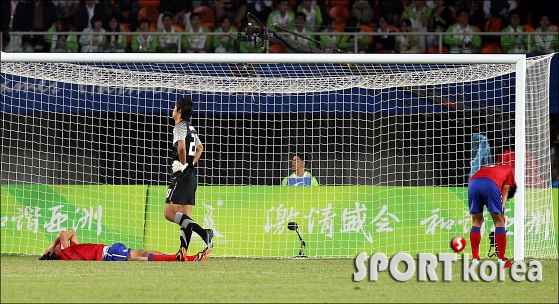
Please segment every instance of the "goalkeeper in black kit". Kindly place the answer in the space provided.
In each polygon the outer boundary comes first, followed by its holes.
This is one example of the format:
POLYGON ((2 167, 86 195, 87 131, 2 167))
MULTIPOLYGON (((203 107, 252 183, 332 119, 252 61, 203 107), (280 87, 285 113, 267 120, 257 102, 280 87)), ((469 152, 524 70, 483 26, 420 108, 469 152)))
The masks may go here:
POLYGON ((195 205, 195 195, 197 187, 197 181, 195 169, 195 165, 201 157, 203 150, 203 146, 196 131, 190 122, 193 111, 193 103, 191 99, 187 97, 183 97, 178 100, 173 110, 172 117, 175 123, 173 130, 173 156, 171 183, 167 190, 164 214, 166 219, 180 226, 180 249, 176 256, 180 260, 186 258, 193 230, 206 242, 206 247, 203 251, 203 261, 208 257, 212 248, 212 243, 213 231, 210 229, 204 229, 191 218, 192 214, 192 206, 195 205))

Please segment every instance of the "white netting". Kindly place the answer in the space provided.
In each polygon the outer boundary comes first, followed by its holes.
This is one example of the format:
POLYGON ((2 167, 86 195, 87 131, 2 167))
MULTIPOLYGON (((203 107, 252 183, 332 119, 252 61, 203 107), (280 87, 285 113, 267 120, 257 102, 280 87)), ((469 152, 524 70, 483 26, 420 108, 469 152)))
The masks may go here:
MULTIPOLYGON (((66 63, 2 63, 2 69, 7 73, 19 76, 46 80, 112 87, 124 83, 131 88, 156 87, 178 89, 190 91, 223 92, 237 92, 248 91, 260 93, 299 93, 332 91, 353 88, 379 89, 411 85, 426 85, 476 81, 480 79, 496 77, 505 74, 514 72, 515 65, 510 64, 461 66, 417 67, 419 69, 427 69, 427 71, 409 72, 409 67, 391 66, 356 65, 352 67, 336 66, 326 69, 320 64, 314 68, 320 72, 307 75, 298 72, 307 70, 309 65, 291 65, 290 69, 296 72, 292 75, 282 76, 261 74, 256 77, 211 76, 199 75, 195 73, 178 74, 173 72, 144 72, 133 70, 108 68, 66 63)), ((263 71, 270 70, 266 65, 259 65, 263 71)), ((243 68, 253 69, 252 65, 248 65, 243 68)))
MULTIPOLYGON (((94 64, 2 62, 1 80, 2 146, 2 240, 2 253, 41 253, 56 230, 76 228, 87 242, 119 243, 176 253, 178 228, 165 220, 162 213, 168 176, 171 129, 170 114, 178 97, 189 96, 195 101, 193 124, 200 134, 205 149, 198 170, 199 189, 193 218, 216 231, 214 256, 283 257, 293 255, 300 248, 295 235, 284 228, 289 221, 297 221, 307 245, 306 254, 317 257, 350 257, 361 251, 379 252, 447 252, 450 238, 469 233, 466 182, 479 165, 510 161, 515 142, 515 64, 357 64, 348 56, 348 64, 264 64, 98 63, 94 64), (297 151, 307 156, 307 169, 318 179, 319 187, 277 187, 292 171, 291 159, 297 151)), ((527 58, 525 139, 526 143, 526 257, 557 258, 551 191, 548 108, 549 63, 553 55, 527 58)), ((506 211, 510 253, 513 247, 512 209, 506 211)), ((483 234, 493 229, 489 218, 483 234)), ((195 246, 202 245, 195 235, 195 246)))

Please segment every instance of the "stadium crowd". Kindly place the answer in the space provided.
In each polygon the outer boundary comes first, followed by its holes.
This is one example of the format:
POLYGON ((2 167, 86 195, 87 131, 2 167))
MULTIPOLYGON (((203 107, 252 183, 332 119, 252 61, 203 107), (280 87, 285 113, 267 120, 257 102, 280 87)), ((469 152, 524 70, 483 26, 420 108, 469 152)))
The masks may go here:
MULTIPOLYGON (((270 28, 274 23, 301 35, 311 37, 333 48, 337 48, 345 52, 376 53, 547 53, 559 51, 557 28, 559 6, 556 0, 319 0, 80 0, 11 0, 0 2, 2 41, 2 50, 15 52, 233 52, 237 33, 247 25, 247 11, 270 28), (11 35, 10 32, 52 32, 50 35, 11 35), (489 31, 511 34, 488 35, 489 31), (125 35, 131 31, 145 34, 125 35), (533 31, 539 34, 522 34, 533 31), (356 35, 355 32, 372 33, 356 35), (399 34, 380 35, 391 32, 399 34), (419 34, 432 32, 438 34, 419 34), (441 32, 446 32, 440 39, 441 32)), ((263 48, 253 42, 241 42, 239 51, 248 53, 263 52, 263 48)), ((269 52, 288 52, 281 45, 271 45, 269 52)), ((313 42, 293 35, 292 38, 313 47, 313 42)))

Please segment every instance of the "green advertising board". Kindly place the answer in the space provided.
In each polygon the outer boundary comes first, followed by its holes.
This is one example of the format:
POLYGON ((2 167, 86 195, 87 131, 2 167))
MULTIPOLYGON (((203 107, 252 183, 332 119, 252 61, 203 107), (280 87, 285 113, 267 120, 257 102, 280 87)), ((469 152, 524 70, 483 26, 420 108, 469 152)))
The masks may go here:
POLYGON ((146 186, 80 185, 49 185, 27 184, 23 185, 2 185, 0 197, 1 201, 1 253, 42 254, 61 230, 77 229, 80 242, 112 244, 118 242, 123 242, 129 246, 138 248, 143 246, 143 232, 145 209, 146 186))
MULTIPOLYGON (((456 236, 463 236, 467 241, 471 223, 467 205, 467 189, 462 187, 321 186, 316 187, 246 186, 199 186, 192 218, 206 228, 212 228, 215 232, 213 256, 270 257, 290 257, 298 255, 301 243, 296 232, 286 228, 289 222, 296 222, 305 244, 304 253, 312 257, 352 257, 361 252, 382 252, 388 255, 403 251, 413 255, 420 252, 450 252, 450 240, 456 236)), ((166 186, 95 186, 2 185, 2 204, 2 253, 41 254, 61 228, 68 229, 77 228, 80 241, 109 244, 121 242, 133 248, 143 248, 170 253, 178 252, 180 227, 164 218, 166 186)), ((556 252, 557 236, 551 223, 554 219, 557 226, 557 209, 554 217, 548 218, 553 211, 548 198, 548 204, 537 208, 527 205, 527 210, 534 210, 526 219, 527 241, 534 242, 531 246, 552 246, 556 252)), ((508 248, 512 251, 514 229, 513 225, 514 201, 507 203, 508 248)), ((482 253, 488 249, 488 236, 492 223, 487 214, 483 232, 482 253)), ((197 235, 193 234, 191 252, 202 250, 204 245, 197 235)), ((548 189, 530 192, 531 197, 549 197, 548 189)))

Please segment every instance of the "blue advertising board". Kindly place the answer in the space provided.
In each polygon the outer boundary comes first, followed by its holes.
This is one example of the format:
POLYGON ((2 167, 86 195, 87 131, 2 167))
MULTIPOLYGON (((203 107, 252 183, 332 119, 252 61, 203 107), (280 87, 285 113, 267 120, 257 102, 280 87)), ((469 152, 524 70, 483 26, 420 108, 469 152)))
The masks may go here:
MULTIPOLYGON (((106 87, 80 84, 75 84, 3 74, 0 78, 2 94, 1 98, 0 111, 15 114, 49 112, 81 114, 104 112, 133 113, 151 115, 169 115, 176 100, 184 96, 190 96, 197 102, 196 111, 201 114, 298 113, 327 113, 331 114, 354 113, 408 114, 427 113, 438 113, 456 110, 450 105, 462 103, 465 109, 476 109, 482 107, 500 106, 504 112, 514 111, 514 87, 510 83, 512 75, 501 76, 499 81, 466 83, 459 86, 451 85, 436 85, 428 88, 422 87, 411 89, 397 88, 375 89, 355 88, 326 92, 289 94, 242 92, 218 93, 189 91, 160 87, 138 88, 129 88, 124 85, 106 87), (444 96, 443 103, 427 95, 432 88, 444 96)), ((558 86, 551 86, 551 113, 559 113, 558 86)), ((557 82, 557 56, 554 57, 550 83, 557 82)), ((213 76, 231 74, 229 66, 221 69, 205 69, 215 71, 213 76)), ((166 65, 164 71, 173 73, 184 72, 183 68, 166 65)), ((259 75, 268 75, 270 69, 265 66, 257 69, 259 75)), ((194 65, 194 70, 189 66, 190 71, 204 70, 204 65, 194 65)), ((119 66, 129 70, 134 70, 136 65, 126 64, 119 66)), ((316 67, 309 70, 309 75, 317 77, 316 67)), ((157 65, 151 68, 156 72, 161 72, 157 65)), ((339 76, 347 71, 335 71, 339 76)), ((281 73, 289 74, 289 67, 281 73)), ((329 72, 323 69, 320 73, 329 72)))

